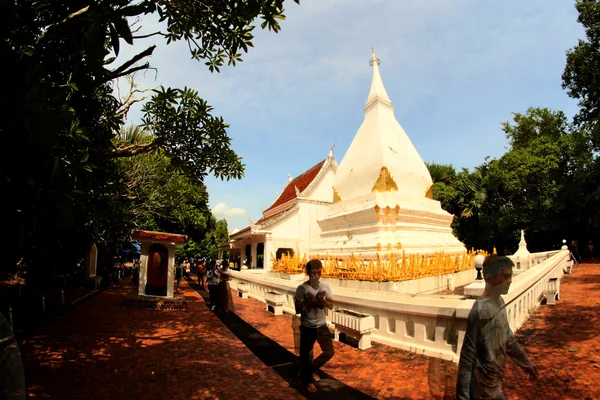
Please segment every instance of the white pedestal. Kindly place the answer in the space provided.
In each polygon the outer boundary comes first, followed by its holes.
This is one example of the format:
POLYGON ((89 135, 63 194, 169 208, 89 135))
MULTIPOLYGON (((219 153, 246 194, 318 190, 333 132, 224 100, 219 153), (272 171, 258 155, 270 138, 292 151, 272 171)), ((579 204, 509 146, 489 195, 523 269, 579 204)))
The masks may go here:
POLYGON ((266 311, 271 313, 275 315, 283 315, 283 306, 285 297, 281 293, 273 291, 269 291, 264 294, 264 296, 266 303, 266 311))
POLYGON ((354 338, 358 339, 358 348, 361 350, 365 350, 372 347, 371 342, 371 330, 363 332, 356 331, 339 325, 335 325, 334 336, 334 341, 339 341, 339 337, 340 333, 343 333, 354 338))
POLYGON ((543 294, 546 299, 546 304, 549 305, 556 305, 557 290, 547 290, 543 292, 543 294))
POLYGON ((283 306, 282 304, 278 304, 268 301, 267 300, 266 307, 266 311, 271 313, 277 316, 279 315, 283 315, 283 306))

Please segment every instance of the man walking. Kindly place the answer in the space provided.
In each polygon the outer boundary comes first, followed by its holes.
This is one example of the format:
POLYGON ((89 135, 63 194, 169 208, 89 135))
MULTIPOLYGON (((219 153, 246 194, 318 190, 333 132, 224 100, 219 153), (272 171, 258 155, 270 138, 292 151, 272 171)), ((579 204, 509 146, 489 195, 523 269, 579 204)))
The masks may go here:
POLYGON ((461 400, 474 399, 485 399, 504 400, 503 383, 507 355, 530 376, 530 380, 537 380, 538 372, 535 366, 521 347, 514 336, 509 326, 504 301, 501 296, 508 293, 512 279, 512 261, 505 257, 490 256, 483 262, 483 272, 486 285, 482 296, 476 300, 468 317, 467 328, 460 356, 457 384, 457 399, 461 400))
POLYGON ((313 384, 321 379, 315 371, 332 358, 334 354, 334 349, 331 334, 326 324, 325 307, 333 310, 333 301, 331 287, 325 282, 321 282, 322 264, 320 260, 310 260, 305 267, 309 280, 298 286, 295 295, 295 309, 297 314, 301 314, 300 331, 300 362, 299 379, 309 392, 316 392, 318 388, 313 384), (315 342, 319 343, 322 353, 313 363, 313 349, 315 342))

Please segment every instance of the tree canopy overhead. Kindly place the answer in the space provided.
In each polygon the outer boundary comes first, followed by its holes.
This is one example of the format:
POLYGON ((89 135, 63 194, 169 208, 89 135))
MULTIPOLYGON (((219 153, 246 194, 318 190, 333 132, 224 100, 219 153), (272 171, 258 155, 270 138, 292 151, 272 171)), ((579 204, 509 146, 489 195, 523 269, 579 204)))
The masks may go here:
POLYGON ((243 177, 243 163, 232 149, 223 119, 212 115, 212 107, 193 89, 163 88, 156 90, 144 108, 144 129, 153 134, 152 142, 115 147, 114 138, 123 129, 128 106, 114 96, 113 87, 116 79, 151 68, 149 60, 157 45, 148 46, 123 63, 117 58, 123 43, 138 44, 150 36, 162 36, 166 45, 179 41, 187 42, 191 57, 204 63, 210 71, 218 72, 225 64, 235 65, 251 47, 255 25, 278 33, 283 18, 283 0, 243 0, 235 2, 216 0, 165 1, 161 0, 54 0, 44 1, 25 0, 0 2, 0 54, 7 79, 0 97, 0 127, 8 153, 0 160, 0 186, 3 193, 11 193, 7 207, 6 241, 9 248, 9 266, 21 257, 46 263, 76 238, 81 241, 112 242, 126 234, 120 227, 113 232, 105 226, 116 217, 111 214, 116 201, 122 202, 125 183, 115 164, 116 159, 161 149, 175 168, 201 183, 208 173, 224 179, 243 177), (141 16, 157 14, 163 30, 144 35, 136 34, 141 16))
POLYGON ((576 7, 579 13, 578 21, 585 29, 586 38, 579 40, 578 44, 567 52, 567 60, 563 75, 563 88, 567 89, 568 96, 579 99, 579 110, 574 121, 580 126, 586 127, 596 150, 600 150, 600 0, 576 0, 576 7))

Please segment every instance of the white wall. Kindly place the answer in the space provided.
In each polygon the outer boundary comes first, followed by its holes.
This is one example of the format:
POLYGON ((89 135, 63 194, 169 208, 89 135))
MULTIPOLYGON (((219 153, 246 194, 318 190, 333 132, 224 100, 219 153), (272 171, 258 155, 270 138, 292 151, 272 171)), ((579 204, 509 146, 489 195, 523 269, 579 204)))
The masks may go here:
MULTIPOLYGON (((466 330, 467 318, 473 304, 474 300, 455 295, 406 295, 362 290, 332 285, 336 306, 372 315, 375 319, 376 329, 372 334, 373 341, 410 351, 458 362, 460 351, 466 330)), ((538 253, 534 256, 541 262, 528 270, 514 277, 509 293, 504 298, 506 303, 510 326, 516 331, 539 305, 549 278, 561 278, 568 259, 568 251, 563 250, 558 252, 538 253)), ((236 289, 238 281, 246 282, 250 290, 249 296, 264 303, 264 292, 274 290, 284 294, 287 300, 283 310, 288 313, 294 313, 293 295, 301 279, 296 281, 274 277, 275 274, 261 275, 235 271, 231 287, 236 289)))

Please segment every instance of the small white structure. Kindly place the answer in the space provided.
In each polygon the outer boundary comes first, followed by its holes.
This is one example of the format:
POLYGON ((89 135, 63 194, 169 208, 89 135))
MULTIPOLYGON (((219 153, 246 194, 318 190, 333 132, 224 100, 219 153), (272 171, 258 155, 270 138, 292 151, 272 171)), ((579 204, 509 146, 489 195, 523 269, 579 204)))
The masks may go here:
POLYGON ((273 313, 275 315, 283 315, 283 306, 286 301, 285 297, 282 293, 274 291, 268 291, 264 293, 264 297, 266 304, 266 311, 273 313))
POLYGON ((546 300, 546 305, 556 305, 556 300, 560 299, 560 279, 556 278, 550 278, 547 283, 546 290, 544 290, 543 294, 546 300))
POLYGON ((138 295, 143 296, 160 296, 168 298, 173 298, 174 284, 174 272, 175 246, 184 244, 187 237, 183 235, 149 231, 136 231, 132 237, 141 242, 141 253, 139 275, 139 282, 138 295))
POLYGON ((527 248, 527 244, 525 240, 524 230, 521 230, 521 237, 518 250, 510 257, 515 264, 515 272, 520 272, 521 270, 525 270, 529 268, 532 264, 531 259, 532 259, 531 254, 527 248))
POLYGON ((249 290, 248 285, 244 282, 239 282, 237 285, 237 287, 238 297, 244 299, 248 299, 248 294, 249 290))
POLYGON ((364 350, 371 347, 371 333, 375 328, 375 322, 373 316, 341 308, 337 308, 331 311, 330 319, 335 328, 334 337, 336 341, 340 341, 340 334, 342 333, 355 338, 358 339, 358 348, 364 350))

